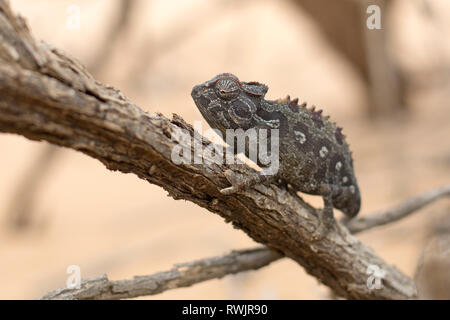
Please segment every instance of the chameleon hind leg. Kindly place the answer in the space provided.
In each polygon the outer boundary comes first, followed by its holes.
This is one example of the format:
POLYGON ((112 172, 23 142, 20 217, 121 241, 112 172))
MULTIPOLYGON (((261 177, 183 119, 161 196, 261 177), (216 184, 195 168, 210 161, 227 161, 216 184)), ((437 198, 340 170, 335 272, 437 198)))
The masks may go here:
POLYGON ((329 229, 331 228, 335 221, 334 219, 333 210, 333 203, 332 199, 333 193, 333 187, 328 185, 326 186, 328 187, 320 187, 326 190, 325 191, 322 195, 324 204, 324 207, 322 211, 322 220, 325 226, 329 229))
POLYGON ((326 184, 322 184, 319 189, 321 195, 324 203, 324 207, 321 211, 320 220, 320 224, 318 230, 315 232, 319 235, 316 236, 317 239, 322 239, 326 237, 326 236, 333 227, 335 223, 333 212, 333 199, 332 201, 333 196, 339 193, 340 189, 334 185, 326 184))
POLYGON ((276 176, 272 175, 265 175, 258 172, 246 177, 242 180, 235 183, 230 187, 222 189, 220 192, 225 195, 229 195, 237 192, 245 190, 255 185, 260 184, 265 184, 272 181, 276 179, 276 176))
POLYGON ((333 203, 333 198, 338 197, 344 196, 349 193, 351 193, 351 189, 348 186, 340 187, 334 185, 326 184, 321 184, 319 191, 323 198, 324 203, 324 207, 322 210, 321 219, 322 229, 321 234, 321 238, 326 236, 335 223, 335 219, 333 213, 334 208, 333 203))

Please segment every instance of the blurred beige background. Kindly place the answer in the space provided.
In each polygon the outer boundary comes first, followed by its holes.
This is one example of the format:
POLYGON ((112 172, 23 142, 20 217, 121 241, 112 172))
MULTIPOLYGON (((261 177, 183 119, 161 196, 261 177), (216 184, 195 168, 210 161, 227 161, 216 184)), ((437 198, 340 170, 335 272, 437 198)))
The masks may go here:
MULTIPOLYGON (((355 167, 362 195, 362 215, 396 204, 408 197, 450 182, 450 92, 448 67, 450 60, 450 2, 444 0, 426 1, 435 14, 430 18, 424 13, 421 1, 398 0, 393 11, 391 24, 382 26, 394 30, 389 40, 394 54, 401 66, 414 81, 407 97, 408 113, 368 122, 365 112, 367 101, 365 88, 353 67, 327 43, 312 19, 289 1, 260 1, 186 0, 180 1, 140 0, 133 9, 130 22, 96 77, 117 87, 142 108, 150 112, 160 112, 168 116, 175 112, 189 122, 202 119, 190 96, 191 87, 223 72, 232 72, 245 81, 255 80, 269 85, 268 99, 275 99, 289 95, 319 106, 342 126, 354 153, 355 167)), ((32 225, 20 230, 11 229, 7 222, 20 181, 42 152, 44 143, 31 142, 19 136, 2 134, 0 138, 0 299, 38 298, 51 290, 65 286, 67 266, 80 265, 83 278, 107 274, 110 279, 120 279, 167 270, 174 264, 226 253, 233 249, 251 247, 256 244, 242 232, 233 228, 219 217, 189 202, 172 200, 162 189, 130 175, 109 171, 98 161, 70 149, 59 152, 40 184, 30 213, 32 225)), ((26 18, 35 37, 62 49, 89 66, 101 50, 110 29, 116 18, 120 2, 109 0, 33 0, 11 0, 12 8, 26 18), (67 28, 68 9, 72 4, 80 7, 80 29, 67 28)), ((149 297, 160 299, 325 299, 330 298, 328 289, 309 276, 294 262, 284 259, 258 271, 244 273, 149 297)), ((449 208, 449 200, 443 200, 402 221, 357 236, 387 261, 412 277, 426 237, 427 226, 449 208)), ((316 197, 307 197, 312 203, 321 206, 323 202, 316 197)))

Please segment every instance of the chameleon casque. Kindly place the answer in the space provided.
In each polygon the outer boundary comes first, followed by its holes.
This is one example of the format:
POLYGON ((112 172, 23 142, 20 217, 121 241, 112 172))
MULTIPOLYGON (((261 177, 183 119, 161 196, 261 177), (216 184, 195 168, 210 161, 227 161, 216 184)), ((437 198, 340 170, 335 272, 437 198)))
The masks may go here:
POLYGON ((284 99, 274 100, 265 100, 264 97, 269 88, 265 85, 257 82, 243 82, 231 73, 223 73, 204 83, 194 87, 191 94, 200 112, 211 127, 218 130, 224 135, 227 129, 279 129, 279 170, 274 176, 268 176, 257 173, 230 187, 220 191, 225 194, 231 194, 260 183, 267 184, 271 182, 291 188, 296 191, 314 195, 321 195, 324 201, 323 222, 328 226, 334 223, 333 212, 333 207, 340 210, 350 218, 356 216, 360 209, 361 199, 356 178, 354 172, 352 156, 351 152, 340 127, 329 121, 329 117, 322 116, 322 110, 316 111, 314 106, 306 109, 306 102, 298 106, 298 99, 290 100, 289 96, 284 99))

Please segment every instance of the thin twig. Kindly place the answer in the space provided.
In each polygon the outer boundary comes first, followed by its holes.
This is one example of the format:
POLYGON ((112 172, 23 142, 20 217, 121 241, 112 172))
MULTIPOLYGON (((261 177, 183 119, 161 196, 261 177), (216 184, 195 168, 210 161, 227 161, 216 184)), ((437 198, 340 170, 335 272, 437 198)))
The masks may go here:
POLYGON ((446 185, 439 188, 428 191, 417 196, 411 197, 396 207, 389 209, 363 217, 347 221, 345 224, 351 233, 356 233, 377 227, 391 223, 399 220, 417 211, 428 204, 444 196, 450 196, 450 185, 446 185))
POLYGON ((213 257, 176 265, 171 270, 144 276, 136 276, 130 280, 122 280, 112 281, 108 279, 106 275, 82 281, 79 288, 70 289, 68 288, 58 289, 47 294, 41 299, 68 299, 72 300, 81 299, 124 299, 157 294, 172 289, 191 286, 194 284, 216 278, 221 278, 227 275, 261 268, 278 259, 282 255, 263 247, 244 250, 237 250, 223 256, 213 257))

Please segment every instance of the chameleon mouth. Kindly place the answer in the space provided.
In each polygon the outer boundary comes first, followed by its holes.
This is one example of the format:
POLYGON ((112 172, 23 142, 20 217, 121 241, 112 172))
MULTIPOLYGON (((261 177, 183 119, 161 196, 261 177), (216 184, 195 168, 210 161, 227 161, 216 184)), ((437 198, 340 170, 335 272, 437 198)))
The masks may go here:
POLYGON ((203 94, 201 93, 202 92, 198 93, 197 92, 192 94, 193 99, 196 105, 200 110, 201 112, 204 108, 206 111, 210 105, 211 100, 209 99, 203 94))
POLYGON ((202 87, 199 85, 196 86, 195 85, 191 92, 191 96, 195 99, 197 99, 201 96, 202 92, 202 87))

